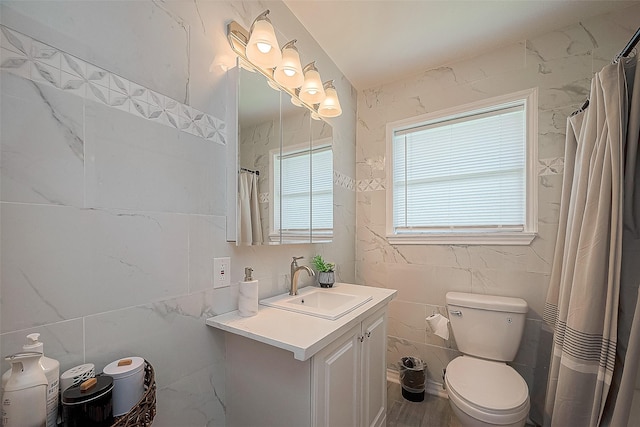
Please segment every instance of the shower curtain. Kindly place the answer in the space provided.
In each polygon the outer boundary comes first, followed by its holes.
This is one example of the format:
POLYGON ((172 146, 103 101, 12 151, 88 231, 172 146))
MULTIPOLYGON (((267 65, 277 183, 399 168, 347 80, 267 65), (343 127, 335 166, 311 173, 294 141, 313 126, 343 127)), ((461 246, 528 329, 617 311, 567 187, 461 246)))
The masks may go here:
POLYGON ((627 397, 616 393, 618 385, 614 379, 632 375, 634 383, 639 354, 637 350, 627 352, 625 361, 626 345, 619 345, 621 341, 627 343, 632 350, 637 347, 640 336, 629 334, 630 325, 629 318, 633 317, 640 275, 621 274, 623 266, 637 269, 639 252, 623 250, 623 232, 626 246, 637 239, 638 190, 634 184, 638 176, 637 157, 640 117, 640 77, 634 56, 605 67, 595 75, 591 85, 591 97, 588 109, 568 119, 565 152, 565 167, 558 234, 544 316, 545 321, 554 329, 554 336, 545 407, 545 426, 589 426, 608 425, 618 412, 618 426, 625 427, 627 421, 621 421, 627 397), (625 304, 634 304, 630 317, 618 309, 625 304), (621 303, 621 291, 626 301, 621 303), (631 368, 625 373, 624 364, 631 368), (621 285, 622 275, 627 282, 621 285))
POLYGON ((238 220, 238 230, 237 243, 240 245, 259 245, 263 243, 262 227, 261 223, 258 196, 258 178, 256 174, 251 172, 241 171, 239 175, 238 220))

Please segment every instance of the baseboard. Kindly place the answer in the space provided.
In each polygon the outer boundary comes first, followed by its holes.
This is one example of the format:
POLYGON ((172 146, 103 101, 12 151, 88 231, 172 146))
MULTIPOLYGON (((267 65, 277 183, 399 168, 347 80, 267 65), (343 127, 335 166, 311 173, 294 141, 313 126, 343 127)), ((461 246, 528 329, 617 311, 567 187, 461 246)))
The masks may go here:
MULTIPOLYGON (((448 399, 448 395, 447 391, 443 388, 443 384, 429 379, 427 379, 426 383, 425 392, 429 394, 448 399)), ((391 369, 387 369, 387 381, 395 383, 400 384, 399 372, 395 370, 391 369)))

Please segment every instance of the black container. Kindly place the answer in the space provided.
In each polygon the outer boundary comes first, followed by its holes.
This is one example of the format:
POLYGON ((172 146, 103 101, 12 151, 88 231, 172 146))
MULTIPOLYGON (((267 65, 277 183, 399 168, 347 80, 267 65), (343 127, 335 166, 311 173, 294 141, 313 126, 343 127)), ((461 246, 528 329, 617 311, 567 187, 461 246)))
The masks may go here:
POLYGON ((403 388, 402 389, 402 395, 405 399, 410 401, 413 402, 420 402, 424 401, 425 393, 425 391, 417 392, 412 392, 403 388))
POLYGON ((109 427, 114 423, 112 398, 113 388, 113 378, 106 375, 100 375, 96 377, 97 383, 94 387, 84 392, 81 391, 80 383, 65 390, 62 395, 63 415, 64 427, 84 427, 88 426, 97 427, 109 427))
POLYGON ((404 357, 400 359, 399 370, 402 392, 402 396, 406 399, 413 402, 422 402, 425 396, 426 376, 426 364, 420 359, 413 357, 404 357))

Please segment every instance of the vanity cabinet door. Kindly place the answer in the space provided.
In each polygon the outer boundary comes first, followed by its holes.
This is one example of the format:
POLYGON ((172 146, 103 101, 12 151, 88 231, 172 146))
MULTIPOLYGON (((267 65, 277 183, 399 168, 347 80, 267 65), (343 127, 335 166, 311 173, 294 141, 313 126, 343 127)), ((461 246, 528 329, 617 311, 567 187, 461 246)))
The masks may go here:
POLYGON ((313 359, 313 377, 314 381, 312 397, 313 412, 312 417, 314 426, 318 427, 349 426, 358 426, 360 416, 361 368, 361 324, 358 325, 315 355, 313 359))
POLYGON ((380 310, 362 322, 362 332, 363 340, 362 344, 361 369, 362 387, 361 402, 362 412, 360 425, 364 427, 376 427, 385 425, 386 417, 386 394, 387 390, 386 377, 386 343, 387 337, 386 324, 386 310, 380 310))
POLYGON ((375 313, 318 353, 313 357, 312 418, 314 427, 356 426, 369 427, 385 426, 386 421, 386 323, 386 307, 375 313))

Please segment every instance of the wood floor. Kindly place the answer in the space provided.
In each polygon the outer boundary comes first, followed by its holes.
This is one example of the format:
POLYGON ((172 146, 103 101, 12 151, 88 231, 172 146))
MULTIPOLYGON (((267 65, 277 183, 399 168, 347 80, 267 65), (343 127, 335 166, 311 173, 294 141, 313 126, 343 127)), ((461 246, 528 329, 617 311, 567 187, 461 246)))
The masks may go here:
POLYGON ((448 399, 438 397, 427 393, 423 402, 411 402, 403 398, 401 392, 401 387, 398 383, 387 382, 387 427, 459 427, 460 425, 457 419, 451 410, 448 399))

